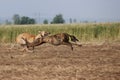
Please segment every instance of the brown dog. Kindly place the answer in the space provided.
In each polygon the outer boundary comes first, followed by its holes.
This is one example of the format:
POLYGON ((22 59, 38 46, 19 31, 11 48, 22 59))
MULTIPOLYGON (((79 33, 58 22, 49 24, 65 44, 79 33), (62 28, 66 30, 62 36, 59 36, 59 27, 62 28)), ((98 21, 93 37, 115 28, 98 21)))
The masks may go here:
MULTIPOLYGON (((16 37, 16 43, 20 45, 24 48, 21 51, 27 50, 28 51, 28 49, 26 44, 26 41, 30 43, 32 43, 34 40, 41 38, 50 34, 49 32, 46 32, 46 31, 39 31, 39 34, 35 36, 35 35, 32 34, 29 34, 29 33, 22 33, 22 34, 20 34, 16 37), (27 40, 25 41, 25 40, 27 40)), ((14 45, 11 47, 11 50, 14 47, 14 45)), ((34 48, 34 47, 33 48, 34 48)))

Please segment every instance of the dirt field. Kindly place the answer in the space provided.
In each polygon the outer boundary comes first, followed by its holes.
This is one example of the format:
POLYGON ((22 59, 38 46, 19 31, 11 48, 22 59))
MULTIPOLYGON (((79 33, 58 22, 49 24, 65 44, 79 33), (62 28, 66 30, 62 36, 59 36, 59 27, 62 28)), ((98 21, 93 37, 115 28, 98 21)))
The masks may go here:
POLYGON ((80 47, 73 45, 74 49, 75 50, 71 51, 70 47, 63 45, 58 46, 54 46, 49 44, 44 44, 35 48, 34 53, 25 52, 21 52, 17 49, 15 49, 10 51, 7 49, 11 46, 7 45, 0 45, 0 80, 120 80, 120 45, 119 43, 115 43, 113 44, 108 44, 110 45, 105 44, 101 45, 92 45, 90 44, 84 45, 81 47, 80 47))

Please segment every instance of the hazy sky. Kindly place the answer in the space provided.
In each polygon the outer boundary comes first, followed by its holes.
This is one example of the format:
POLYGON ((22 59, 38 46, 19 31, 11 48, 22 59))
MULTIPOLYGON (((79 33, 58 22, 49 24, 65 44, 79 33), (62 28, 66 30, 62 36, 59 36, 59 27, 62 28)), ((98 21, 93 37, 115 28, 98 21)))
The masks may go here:
POLYGON ((15 14, 20 14, 22 16, 24 15, 34 17, 38 17, 40 15, 41 18, 50 18, 56 15, 57 14, 61 13, 66 18, 71 18, 84 19, 101 20, 106 20, 110 21, 113 20, 115 21, 120 20, 120 0, 0 0, 0 18, 3 17, 11 17, 15 14))

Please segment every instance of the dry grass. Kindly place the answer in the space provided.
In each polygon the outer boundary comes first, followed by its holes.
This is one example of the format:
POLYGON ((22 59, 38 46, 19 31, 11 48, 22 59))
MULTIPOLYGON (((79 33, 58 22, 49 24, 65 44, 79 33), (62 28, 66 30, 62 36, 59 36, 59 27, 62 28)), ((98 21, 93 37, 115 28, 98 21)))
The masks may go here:
POLYGON ((119 41, 120 43, 120 23, 98 23, 100 24, 96 23, 97 24, 93 23, 89 23, 87 24, 57 24, 41 25, 3 25, 5 26, 1 25, 0 28, 0 42, 5 43, 14 43, 15 41, 16 36, 20 34, 20 33, 27 32, 33 34, 37 34, 39 30, 43 30, 51 32, 53 34, 63 32, 67 32, 67 33, 75 35, 81 42, 99 42, 103 41, 108 40, 112 42, 113 41, 119 41))

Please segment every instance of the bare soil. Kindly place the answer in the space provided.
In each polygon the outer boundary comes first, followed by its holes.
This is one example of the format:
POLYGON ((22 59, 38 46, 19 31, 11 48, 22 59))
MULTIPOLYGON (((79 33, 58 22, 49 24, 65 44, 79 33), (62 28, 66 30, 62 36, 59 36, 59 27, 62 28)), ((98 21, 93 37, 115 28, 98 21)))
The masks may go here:
POLYGON ((70 48, 70 47, 63 45, 58 46, 54 46, 49 44, 44 44, 40 46, 35 47, 34 53, 26 52, 22 52, 18 49, 9 50, 7 49, 11 46, 10 45, 4 44, 5 45, 0 45, 0 80, 120 80, 120 44, 118 43, 113 43, 115 44, 110 44, 94 45, 90 44, 84 45, 81 47, 73 45, 74 49, 73 52, 70 48))

